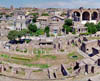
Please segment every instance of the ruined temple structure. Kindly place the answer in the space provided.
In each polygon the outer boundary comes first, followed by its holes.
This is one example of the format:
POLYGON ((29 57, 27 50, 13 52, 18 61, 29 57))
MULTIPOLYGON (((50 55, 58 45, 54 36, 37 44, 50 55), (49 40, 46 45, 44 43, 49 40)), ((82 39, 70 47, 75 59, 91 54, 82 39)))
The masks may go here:
POLYGON ((89 9, 91 8, 86 9, 82 7, 78 8, 80 9, 72 9, 68 11, 68 18, 73 20, 74 22, 74 27, 72 28, 76 29, 77 32, 82 33, 86 32, 86 27, 84 27, 84 24, 88 23, 86 22, 91 22, 97 24, 95 23, 99 22, 100 18, 100 10, 98 9, 89 9))
POLYGON ((73 9, 69 11, 69 18, 73 19, 73 21, 82 22, 80 23, 84 24, 88 21, 89 22, 98 23, 96 22, 100 20, 100 16, 99 9, 92 9, 88 8, 90 9, 85 9, 82 7, 78 9, 73 9))

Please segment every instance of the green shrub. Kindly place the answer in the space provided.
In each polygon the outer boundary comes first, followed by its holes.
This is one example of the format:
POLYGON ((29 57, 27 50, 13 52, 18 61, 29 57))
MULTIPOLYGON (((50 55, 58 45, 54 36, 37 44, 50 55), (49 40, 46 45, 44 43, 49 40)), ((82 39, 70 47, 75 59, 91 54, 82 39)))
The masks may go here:
POLYGON ((43 58, 47 58, 56 59, 56 56, 50 55, 45 55, 41 57, 43 58))
POLYGON ((25 42, 28 43, 32 41, 30 39, 26 39, 25 42))
POLYGON ((62 36, 61 33, 58 33, 58 36, 62 36))
POLYGON ((49 16, 49 14, 47 13, 43 13, 42 16, 49 16))
POLYGON ((62 52, 64 52, 64 49, 59 50, 62 52))
POLYGON ((51 38, 52 37, 56 36, 54 34, 50 34, 51 38))
POLYGON ((72 32, 72 34, 76 34, 76 32, 72 32))
POLYGON ((16 50, 16 51, 20 51, 17 47, 16 50))
POLYGON ((49 65, 47 64, 24 64, 27 66, 32 67, 33 66, 38 67, 44 69, 49 67, 49 65))
POLYGON ((70 71, 71 69, 72 71, 72 67, 70 67, 66 69, 70 71))
POLYGON ((88 31, 87 33, 80 33, 80 35, 89 35, 88 31))
POLYGON ((27 53, 27 49, 26 50, 25 48, 24 53, 27 53))
POLYGON ((35 36, 43 35, 44 34, 44 30, 42 29, 38 29, 35 34, 37 35, 35 36))
POLYGON ((5 54, 1 54, 0 57, 7 58, 11 57, 10 56, 5 54))
POLYGON ((10 57, 13 59, 19 60, 30 61, 31 59, 30 58, 18 57, 10 57))

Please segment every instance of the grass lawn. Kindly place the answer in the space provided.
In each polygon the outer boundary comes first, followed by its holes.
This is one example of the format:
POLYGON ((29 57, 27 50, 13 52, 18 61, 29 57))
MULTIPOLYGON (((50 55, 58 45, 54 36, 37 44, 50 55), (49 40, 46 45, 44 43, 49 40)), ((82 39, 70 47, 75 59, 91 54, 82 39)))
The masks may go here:
POLYGON ((11 59, 20 60, 27 61, 31 61, 31 59, 30 58, 20 57, 11 57, 11 59))
POLYGON ((42 54, 46 52, 42 49, 35 49, 33 50, 34 54, 42 54))
POLYGON ((55 60, 56 58, 56 56, 52 55, 43 55, 42 58, 49 58, 55 60))
POLYGON ((48 64, 25 64, 26 66, 33 67, 31 66, 42 68, 40 69, 44 69, 50 67, 48 64))
POLYGON ((32 71, 35 72, 42 72, 42 70, 35 70, 37 71, 32 71))
POLYGON ((19 60, 30 61, 32 59, 30 58, 26 57, 28 58, 24 57, 15 56, 11 56, 6 54, 1 54, 0 57, 8 59, 10 58, 11 59, 19 60))
POLYGON ((68 60, 73 62, 79 60, 83 59, 83 56, 82 56, 76 52, 71 52, 73 53, 69 53, 67 56, 67 58, 68 60))
POLYGON ((83 59, 83 57, 79 54, 76 52, 70 52, 72 53, 62 55, 58 54, 60 55, 49 55, 51 54, 47 55, 41 54, 36 54, 35 56, 31 56, 17 55, 14 54, 12 55, 4 53, 0 54, 0 59, 6 62, 13 63, 21 65, 24 65, 30 67, 37 67, 43 69, 43 68, 47 68, 54 65, 59 65, 63 63, 66 64, 68 64, 72 62, 76 62, 75 61, 83 59))
POLYGON ((51 67, 47 64, 40 64, 36 63, 35 65, 35 61, 37 61, 41 59, 41 58, 44 59, 49 58, 53 60, 56 59, 56 56, 50 55, 40 55, 40 54, 33 57, 28 57, 17 55, 1 54, 0 57, 0 58, 4 59, 2 60, 8 62, 12 63, 25 65, 31 67, 35 67, 42 68, 40 69, 51 67))
POLYGON ((27 53, 27 49, 21 50, 17 48, 16 51, 18 52, 22 52, 27 53))
POLYGON ((36 54, 44 54, 45 52, 49 54, 49 52, 53 49, 49 48, 43 48, 39 49, 33 49, 33 53, 36 54))
POLYGON ((7 58, 11 57, 10 56, 5 54, 1 54, 0 57, 7 58))

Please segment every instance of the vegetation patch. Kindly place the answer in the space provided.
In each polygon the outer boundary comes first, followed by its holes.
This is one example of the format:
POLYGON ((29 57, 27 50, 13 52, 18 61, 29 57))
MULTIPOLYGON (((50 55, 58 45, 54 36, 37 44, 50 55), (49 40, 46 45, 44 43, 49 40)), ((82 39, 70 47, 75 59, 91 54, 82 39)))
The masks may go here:
POLYGON ((11 57, 10 56, 5 54, 1 54, 0 57, 7 58, 11 57))
POLYGON ((48 64, 24 64, 27 66, 32 67, 33 66, 38 67, 42 69, 44 69, 50 67, 48 64))
POLYGON ((27 53, 27 49, 22 50, 17 48, 16 51, 18 52, 22 52, 27 53))
POLYGON ((20 57, 10 57, 13 59, 19 60, 30 61, 31 59, 30 58, 20 57))
POLYGON ((25 39, 26 44, 27 43, 30 43, 31 41, 31 39, 25 39))
POLYGON ((43 55, 42 58, 47 58, 56 59, 56 56, 50 55, 43 55))
POLYGON ((71 52, 73 53, 70 53, 66 56, 71 60, 75 60, 73 61, 78 60, 84 58, 76 52, 71 52))
POLYGON ((72 73, 72 67, 70 67, 66 69, 70 72, 68 73, 72 73))
POLYGON ((72 43, 73 48, 75 45, 75 43, 72 43))
POLYGON ((37 55, 42 54, 46 52, 42 49, 35 49, 33 50, 34 54, 39 54, 37 55))
POLYGON ((43 13, 42 16, 49 16, 49 14, 47 13, 43 13))
POLYGON ((41 72, 43 70, 39 69, 41 70, 36 70, 32 72, 41 72))
POLYGON ((64 52, 64 49, 59 50, 62 52, 64 52))

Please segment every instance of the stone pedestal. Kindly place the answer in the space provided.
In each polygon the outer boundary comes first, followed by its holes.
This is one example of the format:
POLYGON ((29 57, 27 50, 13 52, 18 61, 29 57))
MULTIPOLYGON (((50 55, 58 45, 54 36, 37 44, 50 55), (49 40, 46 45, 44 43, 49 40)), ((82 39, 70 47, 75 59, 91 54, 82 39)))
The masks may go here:
POLYGON ((26 79, 30 79, 30 78, 32 71, 33 70, 25 70, 25 77, 26 79))
POLYGON ((12 70, 12 74, 18 74, 18 69, 13 67, 12 70))

